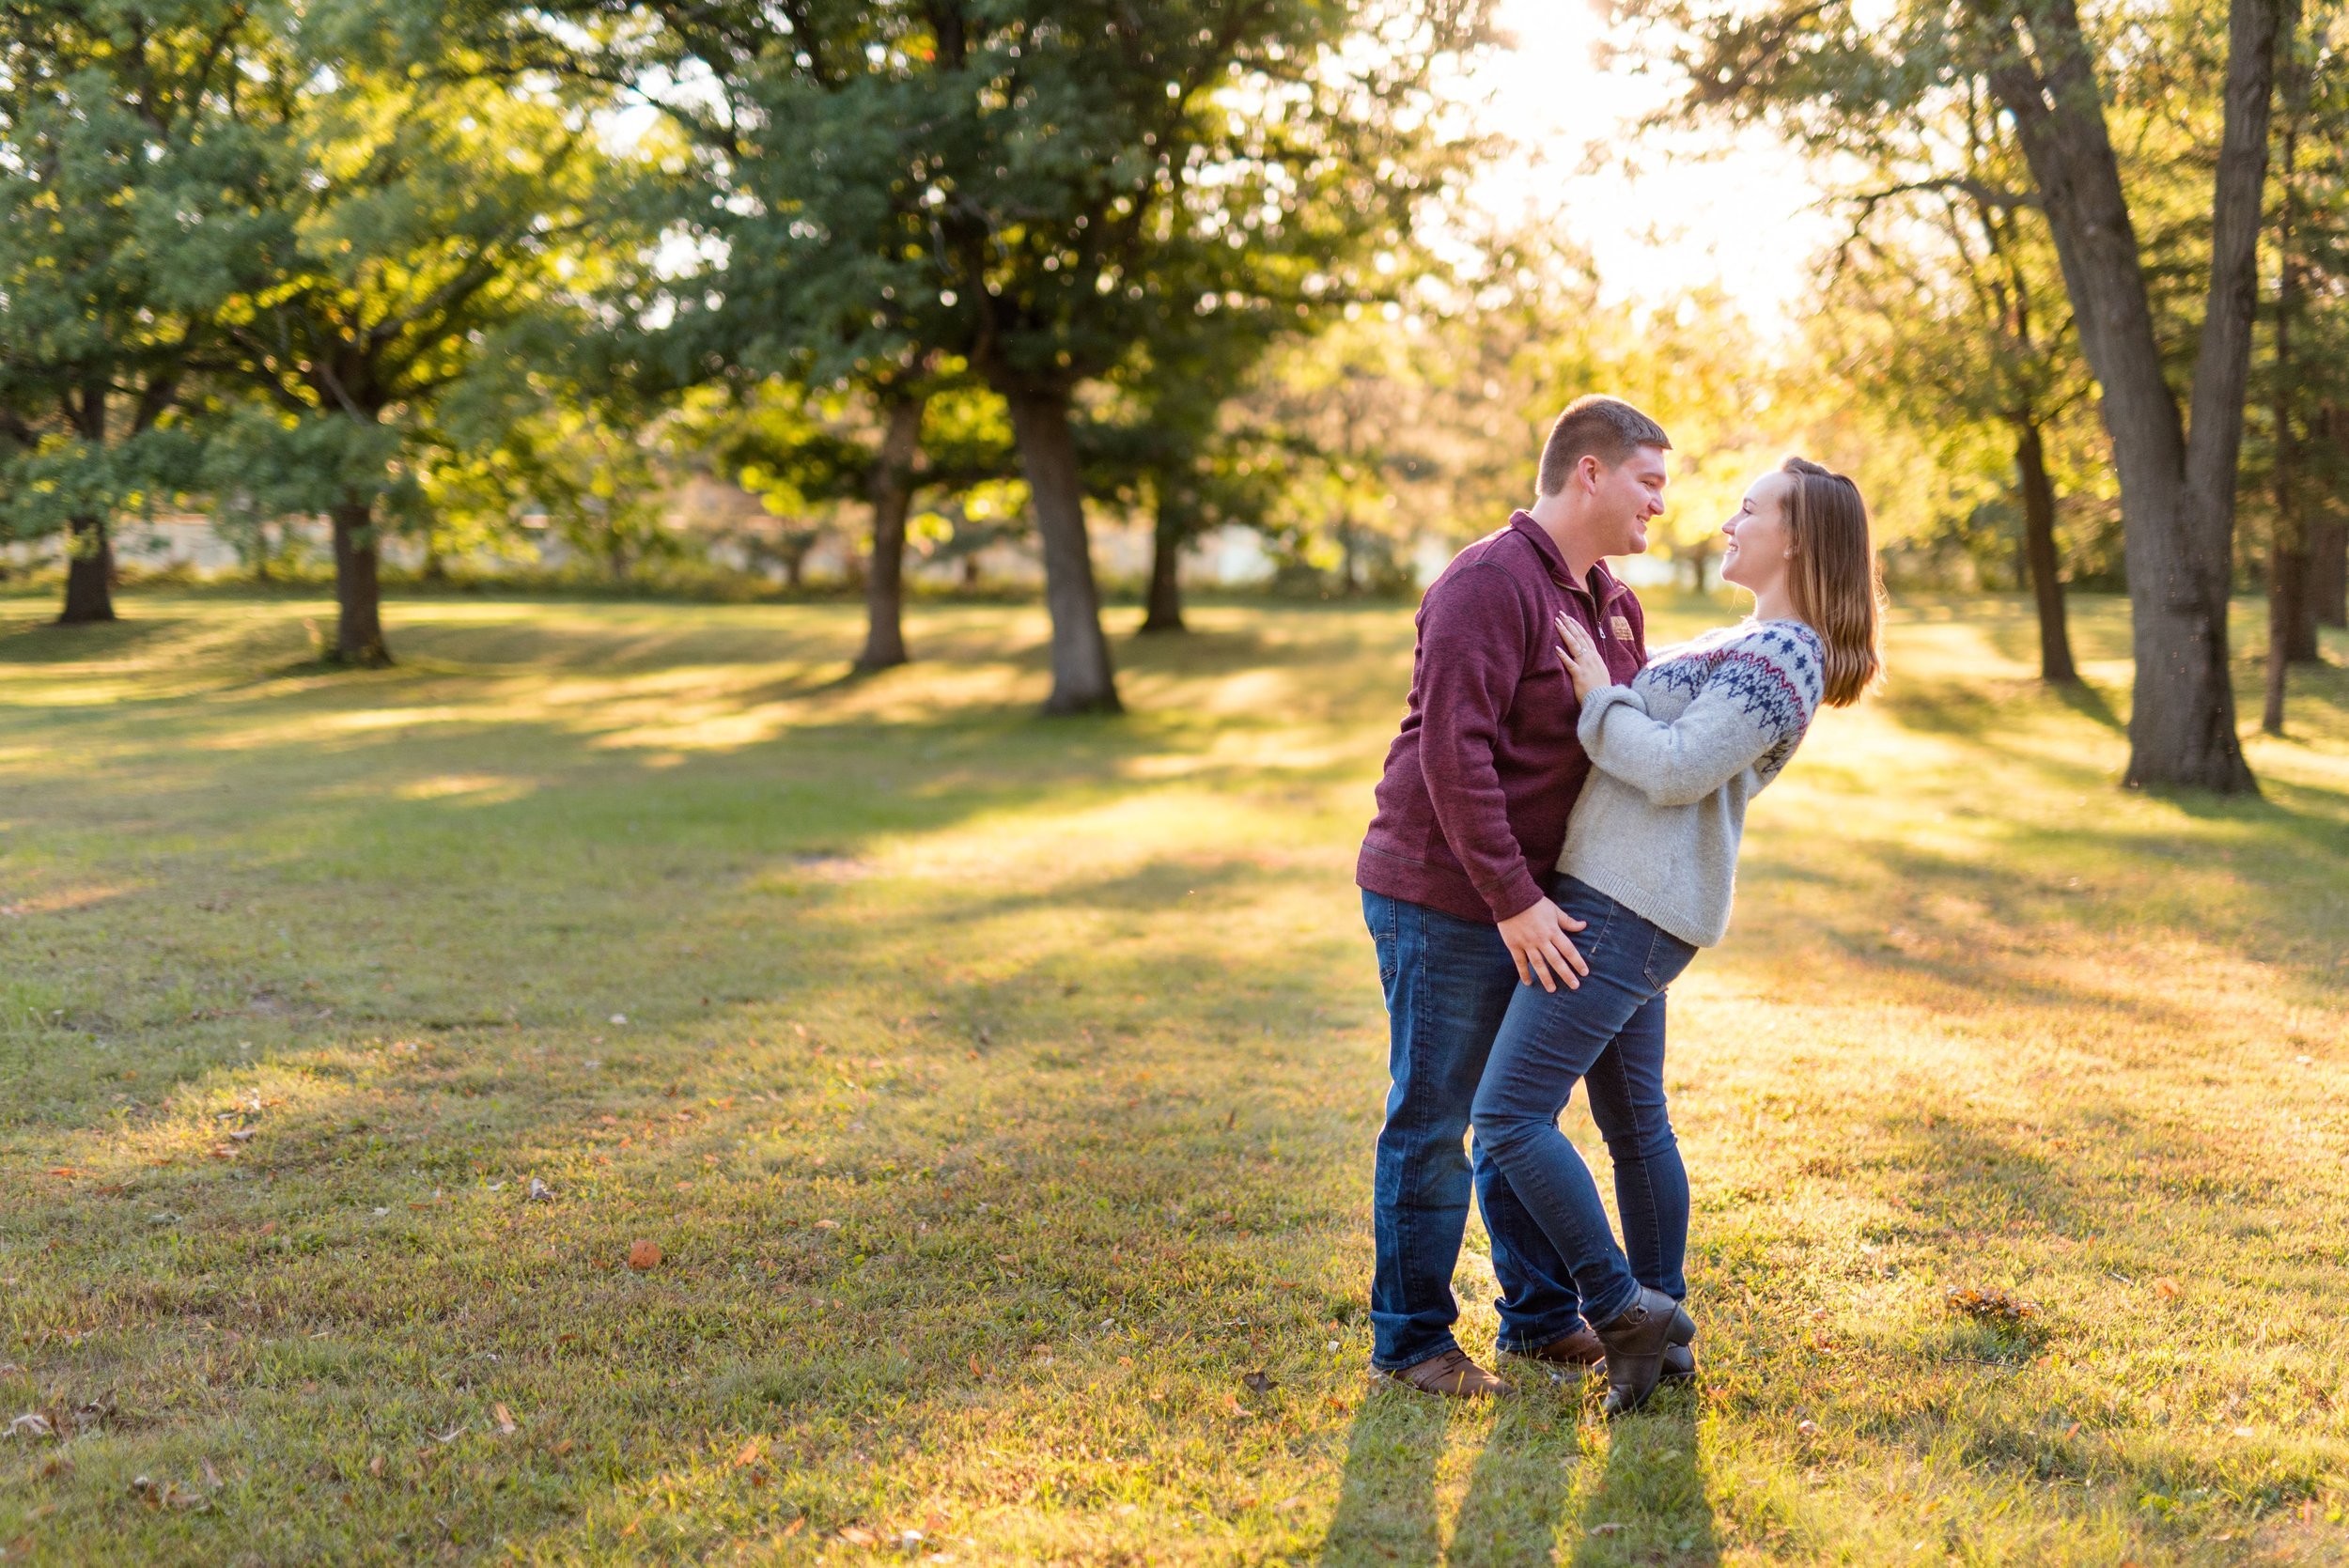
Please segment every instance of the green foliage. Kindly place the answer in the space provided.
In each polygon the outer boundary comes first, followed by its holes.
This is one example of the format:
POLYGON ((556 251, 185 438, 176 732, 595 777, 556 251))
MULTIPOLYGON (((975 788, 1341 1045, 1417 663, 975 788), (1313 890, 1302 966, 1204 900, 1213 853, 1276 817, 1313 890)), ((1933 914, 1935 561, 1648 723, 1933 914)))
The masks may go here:
POLYGON ((227 331, 236 374, 266 399, 223 422, 207 469, 215 488, 258 512, 313 512, 379 503, 393 520, 421 517, 420 458, 451 439, 434 421, 441 398, 502 348, 500 340, 570 296, 580 243, 615 166, 597 147, 583 104, 548 85, 442 76, 345 57, 305 78, 274 151, 293 250, 266 287, 248 295, 227 331))
POLYGON ((292 238, 287 217, 271 205, 271 146, 279 127, 273 91, 285 67, 272 9, 217 0, 95 0, 87 5, 12 7, 0 19, 0 533, 32 535, 153 505, 194 482, 196 454, 188 416, 208 407, 232 302, 265 284, 292 238))

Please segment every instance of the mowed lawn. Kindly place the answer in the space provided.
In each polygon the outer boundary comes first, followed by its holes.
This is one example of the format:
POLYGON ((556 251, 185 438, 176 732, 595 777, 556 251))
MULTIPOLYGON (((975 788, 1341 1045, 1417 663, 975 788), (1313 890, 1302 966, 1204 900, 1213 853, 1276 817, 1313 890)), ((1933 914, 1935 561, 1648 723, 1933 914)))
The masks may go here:
MULTIPOLYGON (((2077 605, 2092 695, 2061 700, 2030 681, 2031 624, 2014 601, 1916 601, 1897 617, 1889 694, 1822 723, 1753 815, 1735 932, 1674 987, 1672 1102, 1697 1193, 1690 1270, 1703 1384, 1610 1428, 1590 1389, 1513 1367, 1511 1398, 1458 1407, 1366 1381, 1369 1159, 1384 1086, 1384 1020, 1350 865, 1408 675, 1408 608, 1205 608, 1190 637, 1117 641, 1128 718, 1045 722, 1039 613, 928 605, 910 620, 919 665, 852 682, 853 609, 440 600, 394 605, 395 671, 336 675, 305 664, 315 600, 132 593, 118 627, 56 630, 47 599, 0 598, 0 1546, 8 1562, 523 1561, 2133 1564, 2349 1561, 2349 642, 2295 685, 2293 738, 2250 741, 2261 800, 2124 794, 2125 607, 2077 605)), ((1468 1347, 1490 1353, 1494 1284, 1476 1226, 1458 1274, 1468 1347)), ((1683 603, 1655 619, 1687 631, 1728 612, 1683 603)), ((1567 1124, 1605 1172, 1579 1100, 1567 1124)))

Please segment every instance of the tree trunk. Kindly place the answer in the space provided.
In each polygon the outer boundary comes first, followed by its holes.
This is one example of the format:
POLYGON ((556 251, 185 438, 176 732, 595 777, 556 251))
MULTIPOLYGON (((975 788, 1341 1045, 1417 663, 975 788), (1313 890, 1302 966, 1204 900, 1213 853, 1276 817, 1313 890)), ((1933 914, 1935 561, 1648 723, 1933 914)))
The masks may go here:
POLYGON ((2296 143, 2307 93, 2297 59, 2298 4, 2285 0, 2281 50, 2287 59, 2281 85, 2285 107, 2280 129, 2277 245, 2279 261, 2275 316, 2271 412, 2275 446, 2272 479, 2274 514, 2268 558, 2268 634, 2262 728, 2271 736, 2284 733, 2289 664, 2316 657, 2315 628, 2309 597, 2310 562, 2306 531, 2302 526, 2294 332, 2302 285, 2301 265, 2295 251, 2296 143))
POLYGON ((926 398, 915 396, 889 401, 887 421, 869 488, 873 515, 873 551, 865 585, 868 629, 866 644, 855 665, 859 670, 873 671, 903 664, 910 659, 902 629, 904 560, 907 522, 914 491, 911 471, 917 451, 926 398))
POLYGON ((69 526, 67 573, 64 601, 57 624, 73 625, 111 622, 117 618, 111 597, 114 559, 109 533, 103 516, 90 515, 72 519, 69 526))
POLYGON ((2040 638, 2042 679, 2052 684, 2074 684, 2079 680, 2069 643, 2064 597, 2055 536, 2056 498, 2046 462, 2040 427, 2029 419, 2015 422, 2016 444, 2015 458, 2024 505, 2026 579, 2034 596, 2040 638))
POLYGON ((1152 568, 1148 590, 1145 617, 1140 629, 1143 633, 1181 632, 1187 629, 1183 617, 1179 568, 1181 551, 1189 535, 1184 509, 1161 489, 1155 511, 1152 568))
POLYGON ((1068 398, 1065 390, 1017 388, 1004 391, 1035 511, 1047 579, 1046 597, 1051 623, 1052 689, 1044 707, 1048 715, 1121 711, 1108 644, 1100 626, 1098 596, 1090 555, 1080 474, 1068 417, 1068 398))
POLYGON ((973 551, 963 558, 961 571, 961 585, 967 590, 974 590, 981 585, 980 561, 977 552, 973 551))
POLYGON ((2019 21, 2029 32, 2030 52, 2016 47, 1991 69, 1992 88, 2010 114, 2045 205, 2087 358, 2100 384, 2122 495, 2136 673, 2127 784, 2255 791, 2236 734, 2227 634, 2234 491, 2256 291, 2255 267, 2275 68, 2276 0, 2232 0, 2224 125, 2214 194, 2211 276, 2193 389, 2190 442, 2164 374, 2136 237, 2103 111, 2099 85, 2074 0, 2036 0, 1993 18, 2007 30, 2019 21))
POLYGON ((394 663, 381 634, 377 542, 369 501, 356 499, 334 508, 331 514, 338 613, 334 661, 347 666, 377 668, 394 663))
POLYGON ((2316 624, 2339 628, 2349 625, 2349 527, 2339 521, 2313 522, 2309 529, 2310 571, 2307 590, 2311 619, 2316 624))
POLYGON ((1708 536, 1688 546, 1687 558, 1692 574, 1691 590, 1700 595, 1704 592, 1706 572, 1711 556, 1708 536))

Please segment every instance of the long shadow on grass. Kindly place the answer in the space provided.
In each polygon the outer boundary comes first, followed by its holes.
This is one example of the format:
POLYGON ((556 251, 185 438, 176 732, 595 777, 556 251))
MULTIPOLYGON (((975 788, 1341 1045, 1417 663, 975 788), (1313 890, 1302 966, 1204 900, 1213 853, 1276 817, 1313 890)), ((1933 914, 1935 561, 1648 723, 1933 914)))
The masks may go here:
POLYGON ((1664 1561, 1703 1565, 1719 1561, 1719 1548, 1703 1467, 1691 1397, 1685 1393, 1661 1394, 1651 1412, 1611 1424, 1606 1465, 1585 1506, 1580 1535, 1571 1560, 1576 1568, 1612 1568, 1615 1564, 1664 1561))
POLYGON ((1441 1558, 1435 1480, 1455 1406, 1392 1388, 1376 1388, 1362 1400, 1350 1431, 1339 1500, 1317 1560, 1327 1564, 1436 1564, 1441 1558))

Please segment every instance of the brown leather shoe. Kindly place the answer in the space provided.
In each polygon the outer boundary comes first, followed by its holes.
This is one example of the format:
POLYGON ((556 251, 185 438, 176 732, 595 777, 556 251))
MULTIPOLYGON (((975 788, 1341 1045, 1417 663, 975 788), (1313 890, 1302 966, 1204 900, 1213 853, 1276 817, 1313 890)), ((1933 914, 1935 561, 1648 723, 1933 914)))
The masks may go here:
POLYGON ((1520 1358, 1560 1365, 1592 1368, 1602 1362, 1605 1357, 1605 1347, 1595 1333, 1586 1327, 1536 1347, 1510 1352, 1520 1358))
POLYGON ((1381 1376, 1421 1390, 1455 1398, 1486 1398, 1504 1391, 1505 1384, 1483 1369, 1461 1350, 1455 1348, 1399 1371, 1380 1371, 1381 1376))

